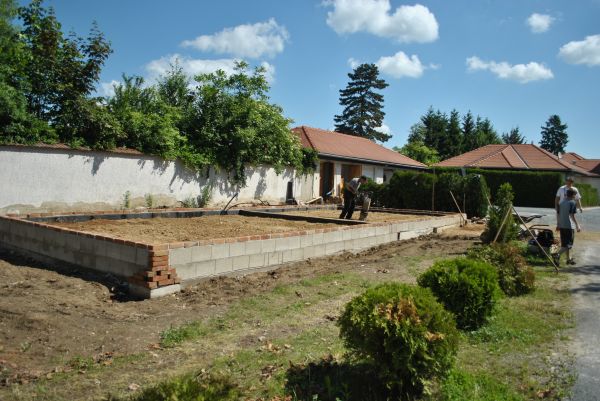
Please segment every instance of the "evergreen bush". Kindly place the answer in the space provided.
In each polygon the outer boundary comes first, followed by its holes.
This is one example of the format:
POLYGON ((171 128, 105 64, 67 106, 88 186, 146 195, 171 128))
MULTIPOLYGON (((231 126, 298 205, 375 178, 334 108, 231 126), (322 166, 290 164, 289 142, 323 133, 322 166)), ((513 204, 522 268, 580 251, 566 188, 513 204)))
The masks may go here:
POLYGON ((490 243, 496 240, 500 242, 508 242, 516 239, 519 227, 515 222, 512 212, 514 194, 511 185, 507 183, 502 184, 497 192, 494 205, 488 209, 489 219, 486 225, 486 229, 482 235, 482 239, 484 243, 490 243))
POLYGON ((465 258, 456 258, 436 262, 432 267, 418 277, 418 284, 423 287, 429 288, 443 305, 456 316, 457 327, 462 329, 473 330, 483 325, 492 314, 496 302, 501 294, 498 284, 498 276, 495 268, 487 263, 465 258))
POLYGON ((443 308, 428 289, 396 283, 386 283, 370 289, 356 297, 347 304, 338 322, 340 329, 340 336, 354 355, 371 362, 390 391, 393 399, 405 399, 422 393, 431 379, 443 376, 452 365, 457 351, 458 335, 452 315, 443 308))
POLYGON ((500 243, 487 246, 469 248, 467 257, 471 259, 483 261, 495 266, 498 272, 499 285, 503 292, 509 296, 516 296, 526 294, 534 290, 535 286, 535 272, 526 262, 519 247, 513 243, 500 243))

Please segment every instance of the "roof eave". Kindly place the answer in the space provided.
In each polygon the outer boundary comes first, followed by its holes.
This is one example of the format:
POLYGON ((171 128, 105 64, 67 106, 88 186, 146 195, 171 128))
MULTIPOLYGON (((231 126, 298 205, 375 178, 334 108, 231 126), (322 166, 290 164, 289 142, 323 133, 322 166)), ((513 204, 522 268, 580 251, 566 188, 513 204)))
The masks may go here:
POLYGON ((327 158, 335 160, 346 161, 352 161, 364 163, 368 164, 372 164, 384 166, 397 167, 411 168, 418 169, 427 169, 427 166, 420 166, 393 162, 361 158, 344 156, 332 154, 324 153, 318 153, 319 157, 327 158))

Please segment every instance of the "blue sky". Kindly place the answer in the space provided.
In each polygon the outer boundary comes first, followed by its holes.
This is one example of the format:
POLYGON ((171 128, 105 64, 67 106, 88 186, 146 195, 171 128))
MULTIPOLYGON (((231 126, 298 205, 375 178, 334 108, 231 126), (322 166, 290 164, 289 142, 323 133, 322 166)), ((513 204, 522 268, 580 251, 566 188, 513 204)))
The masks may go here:
POLYGON ((53 7, 65 31, 73 30, 83 37, 95 20, 112 44, 114 52, 107 61, 98 91, 103 93, 125 73, 144 76, 152 82, 176 57, 188 73, 206 72, 216 68, 230 69, 234 59, 245 59, 252 65, 267 66, 271 86, 271 100, 283 107, 285 115, 293 119, 295 124, 332 129, 334 115, 341 113, 338 90, 346 86, 353 65, 364 62, 377 64, 389 87, 382 92, 385 98, 385 127, 394 137, 383 145, 390 147, 404 145, 410 128, 431 107, 448 113, 455 108, 463 115, 468 111, 490 119, 500 134, 518 126, 528 141, 540 142, 540 128, 551 114, 558 114, 567 125, 570 141, 567 148, 588 158, 600 158, 600 0, 579 0, 571 2, 554 0, 467 0, 406 2, 391 0, 230 0, 208 1, 180 0, 125 0, 115 1, 47 0, 45 4, 53 7))

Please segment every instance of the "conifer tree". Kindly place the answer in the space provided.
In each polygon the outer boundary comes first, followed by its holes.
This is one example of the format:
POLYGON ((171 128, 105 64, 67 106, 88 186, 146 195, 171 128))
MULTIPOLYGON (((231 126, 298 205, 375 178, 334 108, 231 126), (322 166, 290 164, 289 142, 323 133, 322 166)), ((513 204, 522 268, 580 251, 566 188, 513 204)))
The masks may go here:
POLYGON ((502 139, 505 144, 524 144, 526 139, 523 135, 520 134, 518 126, 512 129, 511 129, 509 133, 505 133, 502 135, 502 139))
POLYGON ((557 115, 552 115, 546 122, 545 126, 541 127, 542 131, 541 130, 542 137, 540 143, 540 147, 556 155, 565 152, 565 148, 568 142, 568 135, 566 131, 568 127, 566 124, 562 124, 560 117, 557 115))
POLYGON ((348 74, 350 80, 346 88, 340 91, 340 105, 344 107, 343 113, 334 117, 336 131, 347 134, 364 137, 373 140, 384 142, 390 139, 391 135, 386 134, 377 130, 377 128, 382 126, 385 114, 383 111, 383 95, 375 91, 387 88, 388 84, 383 79, 378 78, 379 72, 376 64, 360 64, 353 72, 348 74))

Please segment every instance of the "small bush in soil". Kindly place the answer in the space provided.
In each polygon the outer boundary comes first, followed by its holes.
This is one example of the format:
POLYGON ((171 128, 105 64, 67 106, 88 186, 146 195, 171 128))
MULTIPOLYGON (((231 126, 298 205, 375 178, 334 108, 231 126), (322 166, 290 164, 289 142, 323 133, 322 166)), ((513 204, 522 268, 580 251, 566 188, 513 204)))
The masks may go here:
MULTIPOLYGON (((236 385, 232 383, 228 377, 207 374, 193 375, 187 375, 176 377, 152 387, 143 390, 139 395, 127 400, 132 401, 232 401, 242 399, 242 394, 236 385)), ((108 400, 117 401, 117 399, 110 398, 108 400)))
POLYGON ((427 387, 431 379, 443 376, 452 365, 456 354, 458 337, 453 317, 435 299, 431 292, 427 289, 395 283, 386 283, 370 289, 348 303, 338 322, 341 337, 352 354, 365 361, 372 363, 379 377, 389 390, 391 399, 408 399, 423 392, 427 387))
POLYGON ((418 277, 418 284, 423 287, 429 288, 443 305, 456 316, 457 326, 462 329, 473 330, 483 325, 492 314, 496 302, 501 294, 498 283, 498 276, 495 268, 489 264, 484 262, 465 258, 456 258, 436 262, 433 266, 418 277))
POLYGON ((496 198, 493 206, 488 209, 489 219, 482 237, 483 242, 490 243, 496 239, 500 242, 509 242, 516 239, 518 231, 518 227, 512 215, 512 211, 514 195, 511 185, 508 182, 501 185, 496 194, 496 198))
POLYGON ((520 248, 515 243, 500 244, 496 243, 488 246, 474 247, 468 250, 467 258, 483 261, 493 265, 497 269, 500 288, 507 296, 517 296, 529 293, 535 289, 535 273, 532 267, 527 264, 520 248))

